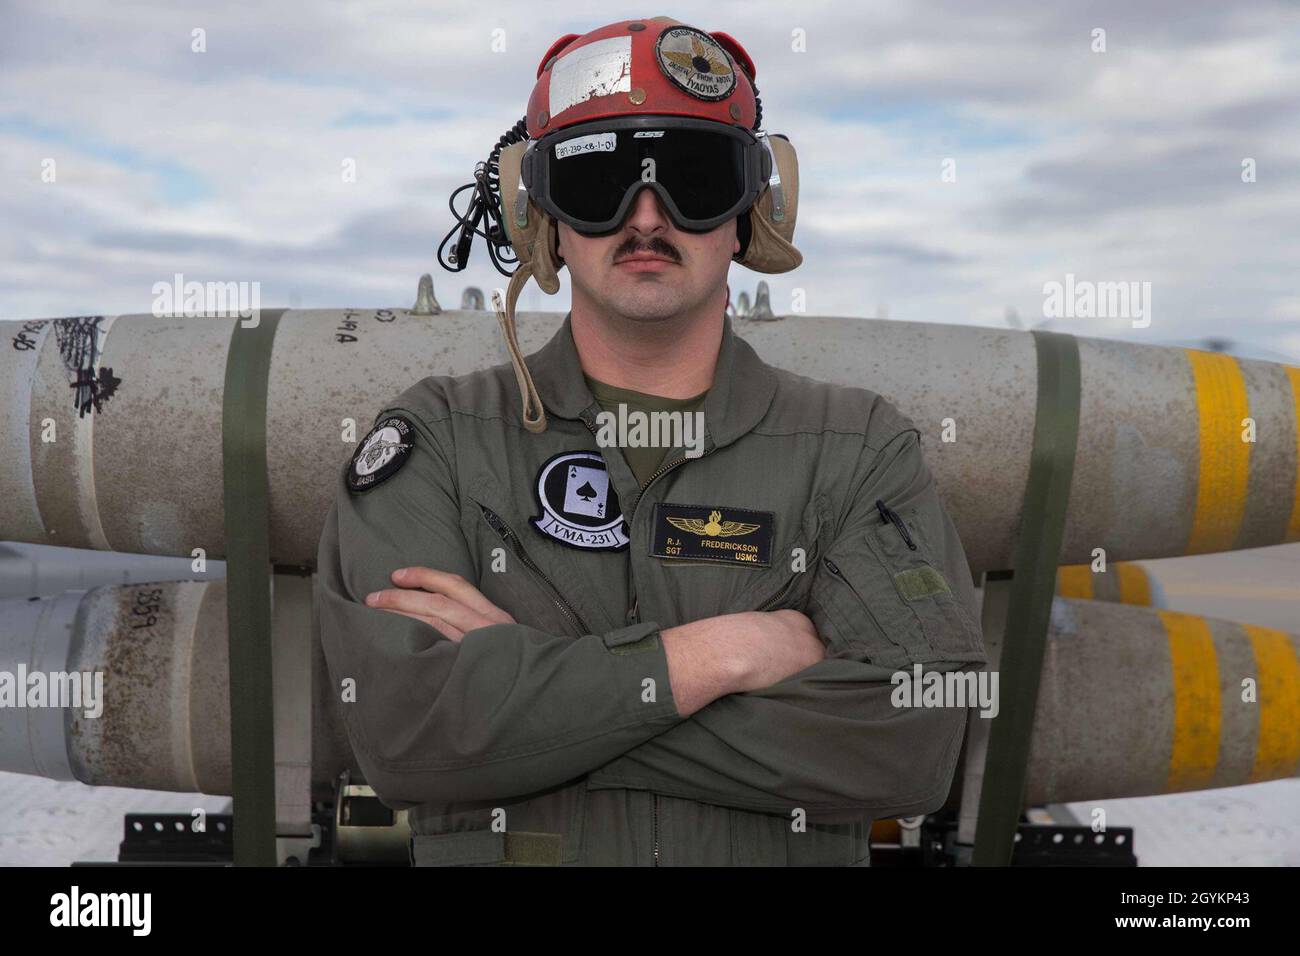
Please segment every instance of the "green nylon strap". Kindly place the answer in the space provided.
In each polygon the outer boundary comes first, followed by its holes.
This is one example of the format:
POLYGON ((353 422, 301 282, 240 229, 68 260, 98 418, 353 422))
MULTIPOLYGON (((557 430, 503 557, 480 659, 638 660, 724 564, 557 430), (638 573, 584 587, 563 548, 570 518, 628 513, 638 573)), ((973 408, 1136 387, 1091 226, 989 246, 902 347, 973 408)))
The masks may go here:
POLYGON ((243 328, 243 319, 235 320, 227 360, 222 413, 224 516, 228 630, 234 860, 236 865, 277 865, 271 633, 271 572, 266 428, 267 394, 272 343, 284 309, 262 311, 257 326, 243 328))
POLYGON ((1077 340, 1072 335, 1033 330, 1037 355, 1037 404, 1030 467, 1013 561, 1013 572, 999 667, 1002 696, 1000 710, 990 729, 972 860, 976 866, 1009 865, 1022 807, 1030 742, 1077 445, 1080 409, 1080 366, 1077 340))

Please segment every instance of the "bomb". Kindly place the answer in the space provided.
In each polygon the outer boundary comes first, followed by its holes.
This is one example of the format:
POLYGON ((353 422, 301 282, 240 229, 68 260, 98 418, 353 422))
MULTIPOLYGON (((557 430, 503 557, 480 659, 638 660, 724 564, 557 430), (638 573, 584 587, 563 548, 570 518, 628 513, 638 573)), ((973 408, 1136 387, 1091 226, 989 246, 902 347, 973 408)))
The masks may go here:
POLYGON ((1142 565, 1128 562, 1116 562, 1109 565, 1105 572, 1094 572, 1091 565, 1069 565, 1058 568, 1055 594, 1059 596, 1079 599, 1109 601, 1140 606, 1164 608, 1168 606, 1163 587, 1142 565))
MULTIPOLYGON (((0 421, 0 539, 167 555, 223 556, 222 411, 227 354, 245 319, 125 316, 6 323, 0 369, 6 403, 0 421)), ((1300 539, 1300 443, 1297 439, 1300 369, 1195 350, 1080 338, 1080 432, 1060 563, 1084 563, 1101 547, 1112 562, 1265 546, 1300 539)), ((766 321, 730 320, 765 361, 802 375, 880 392, 912 419, 974 572, 1010 567, 1032 449, 1037 381, 1035 338, 1019 331, 801 315, 766 321)), ((271 352, 266 421, 272 557, 281 564, 310 565, 345 460, 386 402, 425 376, 463 374, 507 360, 496 324, 480 311, 288 310, 280 319, 271 352)), ((556 313, 521 313, 520 342, 525 354, 541 347, 564 318, 556 313)))
MULTIPOLYGON (((1025 803, 1076 802, 1230 786, 1300 775, 1300 635, 1180 613, 1114 603, 1056 598, 1053 605, 1028 765, 1025 803)), ((75 709, 0 709, 0 769, 95 784, 227 795, 231 793, 225 582, 201 581, 103 587, 36 601, 0 601, 0 672, 28 660, 36 670, 104 673, 102 715, 91 720, 75 709)), ((297 755, 316 799, 327 799, 341 770, 359 776, 338 709, 346 705, 328 679, 315 634, 307 651, 293 654, 290 645, 307 640, 300 621, 310 610, 310 589, 304 578, 276 575, 273 639, 277 661, 299 662, 277 670, 277 761, 292 764, 280 731, 310 717, 310 743, 297 755)))

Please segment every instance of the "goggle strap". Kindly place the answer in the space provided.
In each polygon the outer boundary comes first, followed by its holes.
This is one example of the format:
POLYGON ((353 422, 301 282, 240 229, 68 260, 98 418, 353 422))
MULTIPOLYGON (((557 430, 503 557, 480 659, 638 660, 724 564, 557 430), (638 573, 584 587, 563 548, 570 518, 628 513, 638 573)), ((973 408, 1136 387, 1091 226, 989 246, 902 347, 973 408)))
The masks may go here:
POLYGON ((778 165, 776 157, 767 134, 763 134, 761 138, 771 162, 771 172, 768 182, 772 197, 771 219, 776 222, 782 222, 785 217, 785 203, 778 165))

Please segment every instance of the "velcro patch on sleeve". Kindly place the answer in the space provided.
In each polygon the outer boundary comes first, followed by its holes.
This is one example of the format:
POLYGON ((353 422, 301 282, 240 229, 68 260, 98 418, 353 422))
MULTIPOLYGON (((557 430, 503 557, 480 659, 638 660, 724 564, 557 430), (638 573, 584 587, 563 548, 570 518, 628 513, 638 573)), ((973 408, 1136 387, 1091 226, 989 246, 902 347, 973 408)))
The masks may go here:
POLYGON ((899 592, 906 600, 910 601, 936 594, 950 592, 945 578, 933 567, 928 565, 898 573, 893 577, 899 592))

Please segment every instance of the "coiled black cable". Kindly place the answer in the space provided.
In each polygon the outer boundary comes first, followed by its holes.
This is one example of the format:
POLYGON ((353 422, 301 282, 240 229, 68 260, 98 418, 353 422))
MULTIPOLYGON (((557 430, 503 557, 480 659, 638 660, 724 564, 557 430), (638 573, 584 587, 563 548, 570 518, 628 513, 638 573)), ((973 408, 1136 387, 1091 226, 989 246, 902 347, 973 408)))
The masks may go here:
POLYGON ((508 146, 528 139, 526 117, 522 117, 511 129, 501 136, 486 161, 476 164, 474 181, 455 190, 449 198, 449 207, 457 222, 438 247, 438 261, 443 268, 453 272, 462 271, 467 265, 475 234, 481 236, 486 240, 490 257, 497 271, 509 278, 514 270, 507 271, 502 265, 517 265, 518 259, 514 254, 504 225, 499 183, 500 176, 498 162, 501 151, 508 146), (464 213, 458 212, 455 206, 456 198, 466 190, 474 190, 468 207, 464 213), (455 248, 448 257, 443 251, 459 229, 459 236, 455 248), (487 230, 478 228, 486 216, 487 230))

